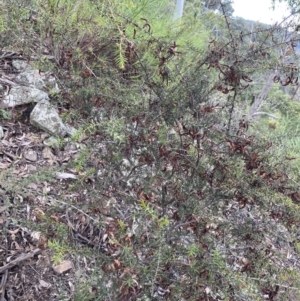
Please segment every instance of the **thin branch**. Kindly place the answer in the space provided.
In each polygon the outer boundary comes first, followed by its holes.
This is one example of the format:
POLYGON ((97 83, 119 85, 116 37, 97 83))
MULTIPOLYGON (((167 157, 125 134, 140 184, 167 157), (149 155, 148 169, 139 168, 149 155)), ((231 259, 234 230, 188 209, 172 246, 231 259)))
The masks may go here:
POLYGON ((2 78, 1 76, 0 78, 0 82, 6 84, 12 85, 13 86, 17 86, 17 83, 14 82, 10 80, 2 78))
POLYGON ((266 115, 272 118, 277 119, 277 117, 275 115, 267 113, 268 112, 256 112, 251 116, 253 117, 262 115, 266 115))
MULTIPOLYGON (((281 285, 276 283, 276 285, 280 286, 278 287, 286 288, 294 290, 300 290, 299 288, 295 287, 293 287, 285 285, 281 285)), ((255 277, 250 277, 250 279, 263 282, 267 282, 269 281, 265 279, 253 278, 255 277)))
POLYGON ((13 260, 5 265, 1 267, 0 268, 0 273, 2 273, 18 264, 23 261, 27 259, 31 258, 36 255, 40 253, 42 250, 38 248, 28 253, 23 253, 18 257, 14 260, 13 260))

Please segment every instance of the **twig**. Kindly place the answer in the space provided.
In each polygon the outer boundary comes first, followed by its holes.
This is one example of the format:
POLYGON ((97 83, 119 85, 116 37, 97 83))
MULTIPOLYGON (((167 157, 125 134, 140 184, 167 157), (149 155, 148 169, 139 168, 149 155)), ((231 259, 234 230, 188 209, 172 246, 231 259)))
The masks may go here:
POLYGON ((5 83, 3 84, 8 84, 13 86, 17 86, 17 83, 14 82, 10 80, 2 78, 1 76, 0 78, 0 82, 5 83))
POLYGON ((19 263, 34 256, 38 254, 42 251, 42 250, 38 248, 32 251, 33 252, 25 253, 21 254, 21 255, 14 260, 13 260, 5 265, 1 267, 0 268, 0 273, 2 273, 18 264, 19 263))
MULTIPOLYGON (((276 282, 276 285, 280 286, 279 287, 295 290, 300 290, 299 288, 286 285, 277 284, 276 282)), ((250 278, 250 279, 263 282, 268 282, 268 280, 266 279, 262 279, 251 277, 250 278)))
POLYGON ((20 159, 19 158, 19 157, 12 154, 3 150, 4 149, 0 149, 0 152, 4 154, 14 160, 20 159))
POLYGON ((154 295, 155 283, 157 277, 160 264, 161 258, 161 244, 159 244, 158 256, 156 268, 155 274, 153 280, 151 291, 151 296, 153 296, 154 295))
POLYGON ((256 112, 252 114, 252 117, 263 115, 266 115, 272 118, 277 119, 277 117, 275 115, 267 113, 268 112, 256 112))
POLYGON ((0 59, 7 59, 7 58, 11 59, 26 60, 25 58, 21 56, 22 55, 15 52, 7 52, 3 54, 0 57, 0 59))
POLYGON ((5 272, 3 273, 0 285, 0 301, 6 301, 5 296, 5 287, 7 280, 8 274, 8 270, 5 270, 7 271, 3 271, 5 272))
POLYGON ((55 199, 54 201, 62 204, 68 207, 70 207, 76 210, 84 215, 93 221, 97 223, 99 223, 99 220, 97 220, 92 217, 77 207, 71 204, 66 203, 66 202, 58 200, 55 199))

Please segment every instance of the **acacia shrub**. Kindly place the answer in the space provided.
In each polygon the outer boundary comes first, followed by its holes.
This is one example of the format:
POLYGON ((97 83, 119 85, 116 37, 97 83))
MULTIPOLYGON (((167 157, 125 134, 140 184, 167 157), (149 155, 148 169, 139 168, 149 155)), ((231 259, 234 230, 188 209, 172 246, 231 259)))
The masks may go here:
MULTIPOLYGON (((282 159, 276 156, 276 150, 270 142, 253 133, 248 135, 248 121, 236 118, 235 109, 239 104, 239 97, 252 79, 243 64, 249 65, 251 55, 244 61, 232 61, 232 53, 239 58, 240 51, 235 40, 224 44, 213 43, 193 65, 184 66, 184 50, 178 47, 176 55, 163 62, 161 60, 175 43, 157 46, 160 52, 154 51, 146 54, 157 58, 159 72, 148 78, 153 67, 141 59, 142 68, 138 73, 141 81, 126 82, 134 95, 134 87, 143 86, 143 98, 136 96, 131 104, 119 105, 115 112, 124 118, 123 126, 118 129, 118 136, 122 133, 122 140, 116 140, 113 135, 107 135, 106 139, 113 139, 106 146, 106 152, 100 157, 102 162, 107 162, 105 178, 99 179, 99 186, 110 194, 115 195, 131 210, 131 214, 122 219, 129 229, 130 235, 119 232, 116 238, 121 244, 118 269, 113 262, 104 266, 105 271, 113 275, 126 275, 126 279, 113 282, 123 298, 135 300, 140 297, 193 300, 263 300, 265 295, 272 299, 286 300, 294 289, 289 290, 290 282, 298 283, 298 270, 285 257, 286 248, 292 248, 293 258, 297 257, 296 227, 299 223, 299 211, 297 203, 297 186, 279 165, 282 159), (160 67, 167 67, 168 74, 162 73, 160 67)), ((251 73, 261 62, 266 63, 265 55, 259 59, 255 51, 251 73)), ((104 122, 102 133, 106 133, 104 122)), ((147 33, 153 39, 154 33, 147 33)))
MULTIPOLYGON (((112 279, 111 294, 117 298, 133 300, 143 297, 161 299, 208 300, 262 300, 266 294, 271 299, 286 300, 290 293, 289 287, 292 282, 297 285, 298 271, 285 257, 286 247, 291 245, 293 257, 297 257, 296 228, 299 222, 299 215, 296 184, 290 181, 288 174, 279 168, 275 150, 268 141, 248 132, 247 121, 237 117, 236 113, 240 98, 255 74, 255 70, 268 64, 268 58, 265 54, 271 42, 266 31, 258 32, 262 37, 253 51, 237 41, 238 35, 229 27, 228 41, 207 40, 208 48, 201 47, 207 37, 207 33, 196 50, 193 43, 178 43, 189 38, 186 29, 192 24, 189 20, 174 32, 174 39, 163 35, 148 19, 133 23, 126 17, 116 14, 127 26, 122 38, 126 43, 121 46, 121 56, 116 67, 108 72, 106 80, 112 93, 96 93, 100 106, 108 116, 96 123, 105 145, 105 151, 99 151, 98 157, 105 169, 104 176, 100 177, 95 186, 109 196, 114 195, 130 210, 130 214, 116 218, 106 229, 111 254, 120 254, 102 265, 108 279, 112 279), (137 42, 132 42, 134 34, 137 42)), ((93 87, 94 77, 88 77, 89 84, 93 87)))

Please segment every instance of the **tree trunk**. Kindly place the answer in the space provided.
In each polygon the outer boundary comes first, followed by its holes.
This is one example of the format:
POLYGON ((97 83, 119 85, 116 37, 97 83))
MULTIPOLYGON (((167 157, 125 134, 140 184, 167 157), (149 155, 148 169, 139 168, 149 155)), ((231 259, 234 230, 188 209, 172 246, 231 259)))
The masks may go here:
POLYGON ((277 71, 273 72, 272 72, 267 79, 266 83, 263 89, 259 95, 256 98, 250 108, 248 115, 248 121, 251 121, 255 116, 255 114, 259 109, 261 105, 263 100, 271 89, 274 82, 273 80, 277 73, 277 71))
POLYGON ((175 21, 181 18, 183 14, 184 2, 184 0, 176 0, 176 6, 173 18, 174 22, 175 21))

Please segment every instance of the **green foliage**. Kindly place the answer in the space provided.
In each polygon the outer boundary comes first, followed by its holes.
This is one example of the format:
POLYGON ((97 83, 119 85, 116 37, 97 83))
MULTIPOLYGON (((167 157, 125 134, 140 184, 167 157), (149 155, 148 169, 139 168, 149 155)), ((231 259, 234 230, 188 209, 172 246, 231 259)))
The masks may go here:
POLYGON ((77 171, 81 171, 86 167, 88 158, 89 158, 89 152, 88 150, 84 150, 84 152, 83 150, 75 160, 74 163, 75 163, 75 167, 77 171))
POLYGON ((270 113, 276 117, 276 119, 268 117, 261 118, 254 126, 255 131, 259 130, 259 135, 263 136, 266 139, 270 140, 276 148, 275 155, 277 159, 283 157, 288 160, 290 160, 290 163, 282 163, 285 167, 281 168, 288 171, 289 175, 297 179, 299 174, 300 159, 299 155, 300 147, 300 134, 299 113, 300 107, 298 103, 291 100, 292 99, 277 86, 271 90, 266 100, 266 104, 262 109, 262 110, 270 113))
POLYGON ((53 240, 48 242, 49 248, 53 251, 52 260, 53 258, 53 263, 56 264, 56 265, 61 263, 64 259, 66 255, 70 248, 68 247, 70 246, 64 245, 61 241, 53 240))
POLYGON ((1 109, 0 112, 0 118, 6 120, 10 119, 11 116, 10 115, 8 111, 3 109, 1 109))

